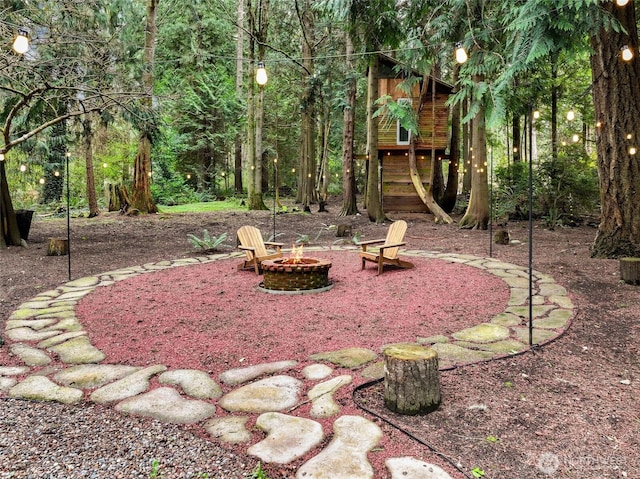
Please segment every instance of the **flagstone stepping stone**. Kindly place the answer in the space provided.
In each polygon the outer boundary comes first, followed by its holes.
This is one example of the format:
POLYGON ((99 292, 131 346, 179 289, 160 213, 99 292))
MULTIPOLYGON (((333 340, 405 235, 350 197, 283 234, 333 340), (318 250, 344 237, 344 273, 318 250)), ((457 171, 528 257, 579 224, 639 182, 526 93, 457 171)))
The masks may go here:
POLYGON ((327 447, 317 455, 302 465, 296 473, 296 479, 336 479, 340 478, 357 479, 370 479, 374 477, 374 471, 367 458, 367 453, 377 445, 382 436, 382 431, 376 424, 360 416, 342 416, 335 421, 333 427, 334 434, 333 438, 327 447))
POLYGON ((326 361, 342 367, 354 369, 361 366, 378 358, 378 356, 374 351, 364 348, 346 348, 341 350, 318 353, 311 355, 310 359, 314 361, 326 361))
POLYGON ((437 465, 427 463, 416 459, 412 457, 400 457, 396 458, 390 458, 384 461, 391 475, 391 479, 453 479, 449 474, 437 465))
POLYGON ((114 408, 121 412, 155 418, 160 421, 175 424, 193 424, 215 415, 216 408, 215 405, 204 401, 191 399, 186 399, 178 393, 175 389, 168 387, 160 387, 138 396, 129 398, 117 404, 114 408))
MULTIPOLYGON (((524 306, 516 306, 508 307, 505 312, 514 314, 521 317, 529 319, 529 305, 524 306)), ((554 306, 550 305, 534 305, 532 308, 532 318, 540 317, 545 315, 551 310, 555 308, 554 306)))
POLYGON ((74 318, 75 314, 74 305, 67 307, 66 306, 63 310, 52 312, 39 314, 36 318, 41 319, 49 318, 53 319, 57 319, 59 320, 69 318, 74 318))
POLYGON ((61 319, 54 325, 48 327, 43 330, 53 329, 64 330, 70 332, 82 331, 83 327, 80 323, 75 315, 61 319))
POLYGON ((332 374, 333 368, 323 364, 311 364, 302 369, 302 373, 305 378, 309 380, 319 380, 324 379, 332 374))
POLYGON ((283 375, 279 375, 263 379, 239 388, 223 396, 219 401, 219 405, 227 411, 236 412, 260 413, 269 412, 280 411, 291 408, 296 405, 303 383, 292 377, 283 375))
POLYGON ((203 399, 214 399, 222 396, 222 390, 218 384, 204 371, 189 369, 180 369, 165 372, 160 375, 158 379, 161 384, 177 385, 181 387, 185 394, 194 398, 203 399))
POLYGON ((19 357, 23 362, 29 366, 40 366, 48 364, 51 362, 50 356, 45 352, 40 349, 36 348, 20 343, 15 343, 10 346, 11 353, 19 357))
POLYGON ((251 433, 246 429, 246 424, 249 418, 245 416, 230 416, 226 417, 214 418, 208 420, 204 425, 205 430, 211 435, 211 437, 225 443, 234 444, 249 442, 252 437, 251 433))
POLYGON ((574 306, 572 301, 571 300, 568 296, 559 296, 553 295, 548 297, 549 301, 556 304, 562 308, 569 309, 573 309, 574 306))
POLYGON ((514 326, 522 324, 522 319, 521 317, 511 313, 500 313, 491 319, 491 323, 496 324, 507 327, 514 326))
POLYGON ((546 296, 566 296, 567 292, 564 287, 556 283, 544 283, 540 285, 539 290, 539 294, 546 296))
POLYGON ((508 328, 497 324, 483 323, 482 324, 461 330, 452 334, 455 339, 462 341, 469 341, 483 343, 494 342, 508 338, 510 333, 508 328))
POLYGON ((16 320, 10 320, 5 323, 5 330, 9 330, 22 327, 26 327, 30 328, 34 330, 40 330, 44 328, 53 324, 57 324, 58 320, 54 318, 49 318, 47 319, 38 319, 16 320))
POLYGON ((304 455, 318 445, 324 438, 322 427, 318 422, 309 419, 287 415, 275 412, 261 414, 256 421, 256 426, 267 433, 267 437, 261 441, 248 448, 247 453, 257 457, 265 462, 272 463, 287 464, 304 455))
MULTIPOLYGON (((553 330, 533 328, 532 337, 533 335, 533 344, 541 344, 550 340, 558 336, 558 334, 553 330)), ((529 327, 517 327, 513 329, 517 338, 524 343, 529 344, 529 327)))
POLYGON ((85 277, 81 278, 65 283, 65 287, 70 288, 87 288, 98 285, 100 281, 99 277, 94 276, 85 277))
POLYGON ((365 377, 363 378, 378 379, 384 377, 384 361, 379 361, 366 367, 360 372, 360 376, 365 377))
POLYGON ((63 293, 57 298, 60 300, 78 300, 82 298, 93 291, 94 288, 81 289, 69 288, 62 288, 63 293))
POLYGON ((416 342, 421 345, 433 344, 440 343, 445 343, 449 342, 449 338, 447 336, 441 335, 436 335, 434 336, 427 337, 425 338, 421 337, 417 337, 417 338, 416 342))
POLYGON ((26 374, 29 370, 30 368, 23 366, 0 366, 0 375, 3 376, 13 376, 17 375, 26 374))
POLYGON ((452 363, 463 363, 474 362, 488 359, 493 357, 493 353, 486 351, 478 351, 465 348, 455 344, 435 344, 430 347, 437 352, 440 366, 440 368, 444 367, 443 364, 448 366, 452 363))
POLYGON ((97 403, 106 403, 120 401, 132 396, 139 394, 147 390, 149 386, 149 381, 151 377, 168 369, 163 365, 153 365, 137 371, 127 376, 112 383, 106 385, 94 391, 90 396, 90 400, 97 403))
POLYGON ((529 282, 528 278, 524 278, 518 277, 513 278, 505 277, 507 278, 502 278, 505 283, 512 288, 527 289, 528 292, 529 282))
POLYGON ((535 328, 553 329, 558 329, 566 327, 569 319, 573 317, 573 311, 566 309, 555 309, 550 312, 547 318, 532 321, 535 328))
POLYGON ((524 288, 510 288, 510 297, 508 303, 508 305, 512 306, 516 306, 526 304, 529 298, 529 290, 524 288))
POLYGON ((62 333, 47 339, 43 341, 39 342, 37 346, 44 349, 60 344, 66 341, 77 337, 84 336, 87 334, 85 331, 77 331, 71 332, 62 333))
POLYGON ((91 344, 88 337, 84 336, 79 336, 59 344, 46 349, 58 355, 61 361, 67 364, 77 364, 96 363, 105 359, 105 354, 91 344))
POLYGON ((348 375, 341 375, 316 385, 308 392, 308 396, 312 402, 312 407, 310 413, 311 417, 320 418, 326 418, 334 416, 340 412, 340 408, 334 399, 334 395, 337 390, 345 385, 350 384, 352 380, 352 376, 348 375))
POLYGON ((77 387, 83 389, 91 389, 96 388, 120 379, 142 369, 138 367, 123 365, 89 364, 87 365, 79 365, 70 367, 63 370, 54 375, 53 379, 57 382, 66 386, 77 387))
POLYGON ((8 390, 9 397, 40 401, 54 401, 66 404, 73 404, 83 400, 83 390, 62 386, 56 384, 46 377, 38 375, 34 375, 26 378, 8 390))
POLYGON ((518 341, 511 339, 505 339, 507 340, 498 341, 493 343, 483 344, 476 344, 475 347, 482 350, 489 351, 500 354, 514 354, 521 351, 525 350, 528 346, 518 341))
POLYGON ((17 383, 17 379, 9 377, 0 376, 0 392, 6 391, 12 387, 17 383))
POLYGON ((40 319, 43 315, 59 313, 65 311, 70 311, 70 307, 51 307, 49 308, 41 309, 25 308, 21 308, 15 311, 9 316, 8 320, 22 320, 37 317, 40 319))
POLYGON ((5 337, 12 341, 19 342, 23 342, 40 341, 59 334, 62 332, 56 330, 48 331, 36 331, 28 327, 20 327, 18 328, 12 329, 5 331, 5 337))
POLYGON ((297 361, 289 360, 291 361, 281 361, 261 364, 240 368, 231 369, 220 374, 220 380, 227 385, 236 385, 244 383, 265 375, 283 371, 293 368, 297 365, 297 361))

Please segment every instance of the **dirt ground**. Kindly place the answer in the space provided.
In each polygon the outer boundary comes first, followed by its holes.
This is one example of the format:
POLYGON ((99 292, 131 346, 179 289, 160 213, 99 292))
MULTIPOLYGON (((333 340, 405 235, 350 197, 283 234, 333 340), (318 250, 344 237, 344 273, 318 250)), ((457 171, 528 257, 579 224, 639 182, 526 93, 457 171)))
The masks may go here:
MULTIPOLYGON (((443 403, 439 410, 426 416, 407 417, 390 413, 382 406, 380 385, 357 393, 373 414, 381 416, 455 465, 476 470, 476 477, 503 478, 572 477, 640 477, 640 408, 639 397, 640 287, 621 283, 617 260, 591 259, 588 251, 597 231, 592 224, 557 228, 552 232, 536 221, 533 233, 533 266, 568 289, 577 311, 569 331, 552 343, 518 356, 463 367, 442 373, 443 403)), ((128 218, 115 213, 104 213, 95 219, 71 218, 71 279, 128 266, 200 254, 187 240, 188 233, 201 237, 204 229, 217 236, 226 231, 228 238, 219 251, 235 251, 235 230, 245 224, 253 224, 287 246, 306 235, 312 244, 328 245, 340 240, 335 233, 335 225, 344 224, 363 239, 384 238, 388 225, 371 224, 365 215, 339 218, 340 203, 338 199, 328 203, 328 212, 305 214, 293 211, 274 217, 269 211, 195 214, 161 214, 128 218)), ((34 218, 27 248, 13 247, 0 251, 0 322, 23 302, 68 280, 69 257, 46 257, 48 237, 66 237, 66 219, 34 218)), ((408 220, 407 248, 494 257, 512 263, 528 266, 528 223, 508 224, 510 236, 520 244, 490 246, 489 232, 460 230, 456 225, 435 225, 430 215, 389 215, 408 220)), ((460 278, 459 288, 450 294, 465 295, 464 278, 460 278)))

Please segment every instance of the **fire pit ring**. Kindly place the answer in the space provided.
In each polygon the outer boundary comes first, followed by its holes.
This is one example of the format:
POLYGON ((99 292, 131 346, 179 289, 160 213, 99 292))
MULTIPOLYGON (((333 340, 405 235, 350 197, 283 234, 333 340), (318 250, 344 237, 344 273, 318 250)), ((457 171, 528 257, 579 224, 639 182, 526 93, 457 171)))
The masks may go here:
POLYGON ((323 292, 333 288, 333 283, 329 280, 328 273, 332 262, 323 259, 303 257, 294 259, 290 258, 282 258, 271 260, 266 260, 261 263, 261 268, 263 272, 263 280, 259 286, 260 291, 276 294, 303 294, 323 292))

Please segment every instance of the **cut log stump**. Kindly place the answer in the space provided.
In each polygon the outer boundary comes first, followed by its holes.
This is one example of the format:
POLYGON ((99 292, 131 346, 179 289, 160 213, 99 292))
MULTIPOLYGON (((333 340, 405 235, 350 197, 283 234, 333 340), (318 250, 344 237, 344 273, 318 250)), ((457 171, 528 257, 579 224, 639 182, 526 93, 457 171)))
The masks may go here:
POLYGON ((67 255, 69 251, 68 246, 68 240, 60 238, 49 238, 47 253, 47 256, 62 256, 67 255))
POLYGON ((640 258, 636 257, 626 257, 620 259, 620 270, 621 278, 626 284, 640 285, 640 258))
POLYGON ((392 411, 402 414, 410 415, 425 414, 437 409, 441 401, 441 395, 437 352, 430 348, 411 344, 390 346, 384 349, 384 399, 386 407, 392 411))

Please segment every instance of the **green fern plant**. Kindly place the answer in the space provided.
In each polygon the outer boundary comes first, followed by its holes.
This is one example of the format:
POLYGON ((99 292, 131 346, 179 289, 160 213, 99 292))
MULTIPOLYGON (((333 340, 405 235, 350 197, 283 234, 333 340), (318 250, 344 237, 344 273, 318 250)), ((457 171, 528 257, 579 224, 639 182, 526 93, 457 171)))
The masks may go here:
POLYGON ((204 228, 202 238, 198 238, 198 237, 192 234, 188 234, 187 236, 192 245, 196 248, 199 248, 206 251, 210 251, 214 250, 227 239, 227 232, 222 233, 219 237, 209 235, 211 234, 204 228))

